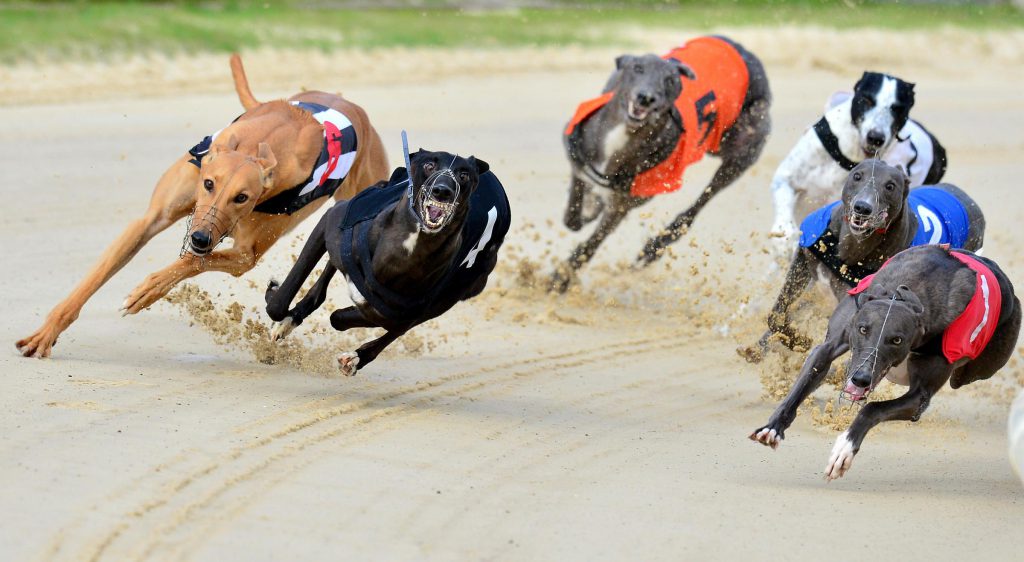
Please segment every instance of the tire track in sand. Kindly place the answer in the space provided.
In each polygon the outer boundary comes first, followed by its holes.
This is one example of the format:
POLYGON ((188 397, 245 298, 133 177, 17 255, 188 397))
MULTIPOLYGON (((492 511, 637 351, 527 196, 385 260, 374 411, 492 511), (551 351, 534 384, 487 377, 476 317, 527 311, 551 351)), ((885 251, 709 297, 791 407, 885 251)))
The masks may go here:
MULTIPOLYGON (((665 338, 653 337, 538 356, 457 373, 422 382, 355 403, 347 402, 343 394, 325 404, 321 398, 287 410, 297 413, 319 405, 320 409, 295 422, 277 427, 273 433, 238 446, 228 443, 218 449, 227 450, 212 461, 178 475, 171 463, 165 463, 160 473, 150 473, 140 478, 126 489, 154 488, 147 480, 158 479, 156 495, 132 502, 134 507, 123 513, 114 525, 98 532, 75 533, 74 527, 60 531, 45 555, 48 560, 67 556, 76 560, 93 560, 135 558, 151 555, 173 533, 243 483, 251 482, 275 464, 314 449, 315 445, 330 441, 349 430, 376 420, 401 414, 446 397, 451 397, 492 384, 500 380, 546 373, 552 370, 583 366, 620 356, 627 351, 642 352, 650 348, 679 345, 676 341, 666 344, 665 338), (411 396, 414 400, 401 402, 411 396)), ((231 432, 231 442, 240 439, 231 432)), ((279 418, 279 412, 266 417, 279 418)))

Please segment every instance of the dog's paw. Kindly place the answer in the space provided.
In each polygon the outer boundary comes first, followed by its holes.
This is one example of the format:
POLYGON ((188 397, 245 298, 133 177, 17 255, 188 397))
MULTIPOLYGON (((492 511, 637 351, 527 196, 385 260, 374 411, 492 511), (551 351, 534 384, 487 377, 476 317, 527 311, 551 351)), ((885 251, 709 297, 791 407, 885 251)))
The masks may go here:
POLYGON ((749 439, 770 447, 774 450, 776 449, 784 438, 783 430, 774 428, 770 426, 766 426, 756 430, 749 435, 749 439))
POLYGON ((853 442, 848 438, 848 432, 843 432, 837 439, 832 449, 825 472, 824 477, 826 481, 831 481, 842 477, 850 469, 853 459, 857 452, 854 448, 853 442))
POLYGON ((294 330, 296 324, 291 316, 287 316, 280 322, 274 323, 271 331, 270 338, 272 342, 277 342, 282 340, 294 330))
POLYGON ((17 341, 15 345, 17 349, 24 357, 45 358, 49 357, 53 346, 56 345, 57 337, 53 330, 46 328, 42 328, 30 337, 17 341))
POLYGON ((354 376, 358 369, 358 367, 360 360, 357 352, 346 352, 339 356, 338 361, 340 369, 342 375, 347 376, 354 376))

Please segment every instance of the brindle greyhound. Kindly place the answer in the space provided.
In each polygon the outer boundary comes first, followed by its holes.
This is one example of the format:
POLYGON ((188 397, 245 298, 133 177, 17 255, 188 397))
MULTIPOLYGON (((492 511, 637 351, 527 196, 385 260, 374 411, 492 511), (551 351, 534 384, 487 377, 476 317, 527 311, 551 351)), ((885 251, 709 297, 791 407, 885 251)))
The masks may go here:
POLYGON ((821 384, 834 360, 851 350, 847 381, 842 396, 860 403, 884 377, 894 378, 889 369, 906 364, 906 380, 893 381, 910 386, 907 392, 897 399, 869 403, 861 408, 850 427, 837 438, 824 473, 827 480, 842 477, 849 468, 867 432, 877 424, 888 420, 918 420, 929 404, 931 398, 948 380, 952 389, 989 378, 1007 363, 1015 348, 1021 325, 1021 305, 1008 278, 994 262, 962 250, 951 251, 940 244, 913 247, 894 256, 876 275, 865 279, 840 302, 830 318, 824 342, 810 353, 788 395, 776 409, 766 425, 753 431, 749 438, 776 449, 795 418, 798 406, 821 384))
POLYGON ((292 270, 280 287, 273 280, 266 291, 267 313, 276 324, 271 335, 276 341, 289 333, 326 300, 326 290, 335 272, 342 271, 355 305, 334 311, 329 320, 339 332, 356 327, 383 327, 385 334, 338 358, 342 374, 350 377, 375 359, 385 348, 415 326, 440 315, 459 302, 480 294, 497 260, 498 251, 509 228, 510 211, 504 190, 484 160, 421 150, 411 155, 412 186, 403 167, 395 171, 391 179, 331 208, 313 230, 292 270), (292 308, 288 307, 325 252, 330 258, 316 285, 292 308))
MULTIPOLYGON (((749 81, 746 90, 735 96, 739 113, 732 125, 717 122, 719 110, 712 107, 717 97, 724 102, 729 84, 709 84, 683 60, 653 55, 619 57, 603 92, 611 97, 603 107, 592 112, 563 137, 572 168, 569 198, 563 223, 574 232, 601 216, 601 220, 590 238, 576 248, 565 266, 555 271, 550 288, 561 293, 566 290, 575 271, 589 261, 601 243, 620 223, 629 211, 648 202, 651 196, 636 196, 633 187, 638 176, 667 161, 684 141, 704 143, 713 129, 722 135, 717 149, 712 146, 710 152, 723 160, 711 181, 692 205, 667 225, 663 233, 647 241, 637 263, 646 265, 659 258, 665 247, 679 239, 705 205, 720 191, 731 184, 758 159, 771 129, 769 114, 771 95, 765 70, 757 57, 735 42, 719 37, 733 50, 731 54, 746 71, 749 81), (687 87, 696 98, 696 118, 683 118, 676 102, 687 87)), ((694 107, 689 107, 688 115, 694 115, 694 107)), ((682 181, 680 176, 668 181, 682 181)))
POLYGON ((246 112, 218 133, 206 139, 175 162, 156 184, 146 214, 130 224, 102 255, 94 267, 67 298, 56 306, 36 333, 15 343, 24 356, 48 357, 60 334, 76 320, 86 301, 134 257, 149 240, 179 220, 193 213, 181 255, 170 266, 148 276, 123 302, 124 314, 136 314, 164 296, 179 282, 206 271, 220 271, 239 276, 250 270, 278 239, 318 209, 333 192, 334 199, 346 199, 387 176, 387 158, 379 137, 362 108, 338 96, 316 91, 303 92, 285 100, 260 103, 252 95, 238 54, 231 57, 231 67, 236 91, 246 112), (218 243, 229 234, 234 240, 232 248, 213 252, 218 243))
POLYGON ((868 159, 854 167, 843 186, 842 199, 809 215, 802 225, 803 234, 774 307, 768 317, 768 329, 756 345, 739 351, 751 362, 761 361, 773 334, 779 334, 783 343, 791 349, 808 349, 812 341, 792 326, 789 307, 819 278, 825 280, 838 299, 864 276, 874 272, 893 255, 913 245, 943 243, 973 251, 980 250, 984 241, 985 220, 980 208, 965 192, 948 183, 909 190, 909 180, 901 167, 893 167, 879 160, 868 159))

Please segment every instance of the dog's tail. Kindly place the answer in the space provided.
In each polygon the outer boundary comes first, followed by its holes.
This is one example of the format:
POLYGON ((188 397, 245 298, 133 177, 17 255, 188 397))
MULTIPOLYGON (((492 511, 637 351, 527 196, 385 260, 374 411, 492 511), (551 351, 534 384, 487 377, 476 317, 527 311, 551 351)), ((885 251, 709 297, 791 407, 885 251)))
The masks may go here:
POLYGON ((255 98, 250 89, 240 56, 235 52, 230 59, 230 65, 234 82, 235 88, 242 105, 247 111, 261 104, 255 98))

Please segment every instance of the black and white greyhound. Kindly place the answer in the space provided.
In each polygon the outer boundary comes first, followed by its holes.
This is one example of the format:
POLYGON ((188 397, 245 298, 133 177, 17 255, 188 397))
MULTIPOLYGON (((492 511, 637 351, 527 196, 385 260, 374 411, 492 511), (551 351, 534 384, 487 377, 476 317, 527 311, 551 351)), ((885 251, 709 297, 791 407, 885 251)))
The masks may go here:
POLYGON ((798 232, 796 221, 811 211, 837 198, 847 174, 858 163, 867 158, 878 158, 892 165, 904 167, 912 187, 939 183, 948 166, 946 152, 936 138, 918 122, 908 117, 915 101, 914 84, 888 74, 866 71, 854 86, 853 93, 837 93, 830 99, 823 116, 809 128, 779 165, 773 177, 771 186, 774 207, 773 248, 778 257, 788 256, 798 232))
POLYGON ((407 158, 407 167, 395 170, 390 179, 365 190, 349 201, 340 201, 326 213, 313 230, 291 272, 279 287, 273 280, 266 291, 267 313, 277 323, 271 333, 274 341, 285 336, 323 303, 333 274, 340 270, 346 280, 354 306, 333 311, 330 317, 331 326, 340 331, 358 327, 381 327, 387 331, 380 337, 338 357, 341 373, 349 377, 374 360, 385 348, 415 326, 442 314, 458 303, 482 293, 510 224, 510 210, 505 190, 483 160, 421 149, 407 158), (292 308, 288 307, 325 252, 330 259, 316 285, 292 308))
POLYGON ((751 432, 750 439, 776 449, 796 416, 798 406, 821 384, 834 361, 849 350, 851 354, 841 397, 862 404, 883 377, 910 387, 904 395, 892 400, 868 403, 861 408, 849 428, 837 437, 825 470, 825 479, 832 480, 845 475, 869 430, 881 422, 892 420, 918 421, 934 395, 949 381, 952 389, 989 378, 1006 364, 1015 348, 1021 326, 1021 306, 1010 281, 995 262, 963 250, 951 250, 943 245, 915 246, 896 255, 874 275, 866 278, 839 303, 830 318, 824 342, 812 350, 787 396, 772 414, 767 424, 751 432), (894 369, 905 366, 905 374, 894 369))
POLYGON ((865 276, 875 272, 890 257, 911 246, 943 243, 976 252, 983 247, 986 222, 981 209, 972 198, 951 183, 910 189, 910 181, 901 167, 891 166, 879 160, 869 159, 858 164, 848 175, 842 189, 842 198, 810 214, 801 225, 802 233, 783 285, 768 319, 768 329, 756 346, 741 350, 741 355, 752 362, 760 361, 766 351, 771 334, 779 334, 783 343, 791 349, 808 349, 812 341, 793 326, 789 311, 790 307, 808 288, 819 280, 826 283, 838 299, 865 276))
POLYGON ((645 265, 657 260, 667 246, 680 238, 704 206, 719 192, 732 183, 759 158, 771 129, 769 110, 771 99, 768 78, 759 59, 740 45, 724 37, 699 37, 663 58, 652 54, 619 57, 601 98, 582 104, 563 137, 572 169, 568 204, 563 223, 574 232, 601 216, 593 235, 573 251, 567 263, 555 271, 549 289, 559 292, 567 290, 575 271, 589 261, 599 246, 631 210, 650 201, 651 193, 670 191, 681 185, 683 169, 706 151, 723 160, 708 186, 702 190, 694 203, 667 225, 662 234, 647 241, 637 263, 645 265), (638 179, 662 165, 674 166, 666 181, 674 186, 654 191, 636 189, 638 179), (693 151, 678 166, 672 160, 685 150, 693 151), (733 64, 734 74, 722 73, 718 66, 733 64), (600 108, 590 104, 598 100, 600 108))

